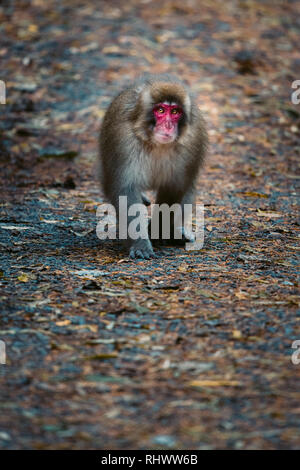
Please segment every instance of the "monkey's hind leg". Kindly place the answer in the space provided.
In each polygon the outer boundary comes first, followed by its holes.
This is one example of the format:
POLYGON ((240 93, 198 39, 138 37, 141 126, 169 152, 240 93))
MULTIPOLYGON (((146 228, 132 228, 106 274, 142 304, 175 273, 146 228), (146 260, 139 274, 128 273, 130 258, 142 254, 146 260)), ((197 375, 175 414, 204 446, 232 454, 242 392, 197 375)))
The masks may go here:
POLYGON ((168 220, 163 220, 163 213, 160 212, 156 214, 155 221, 151 221, 149 225, 149 235, 154 246, 160 245, 183 246, 188 242, 193 242, 195 238, 192 232, 185 227, 185 220, 186 204, 192 205, 194 201, 194 190, 192 186, 188 191, 185 192, 167 188, 160 188, 157 194, 156 200, 156 204, 160 206, 167 204, 170 210, 168 217, 168 220), (158 230, 156 226, 155 232, 158 232, 158 238, 151 238, 153 224, 158 225, 158 230), (163 226, 169 223, 170 225, 169 230, 167 227, 167 232, 169 236, 165 239, 163 226))

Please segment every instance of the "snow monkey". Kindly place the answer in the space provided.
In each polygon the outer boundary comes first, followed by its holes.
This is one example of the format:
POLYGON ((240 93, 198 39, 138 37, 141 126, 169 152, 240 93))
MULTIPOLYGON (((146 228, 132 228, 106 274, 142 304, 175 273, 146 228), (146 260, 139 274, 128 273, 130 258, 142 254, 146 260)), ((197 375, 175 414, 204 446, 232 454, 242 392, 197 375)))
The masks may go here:
MULTIPOLYGON (((136 203, 148 205, 150 201, 143 195, 144 190, 156 190, 156 205, 165 203, 171 206, 176 203, 182 206, 193 203, 197 176, 205 157, 208 141, 205 122, 196 104, 185 85, 176 77, 169 75, 145 75, 121 92, 111 103, 105 114, 100 133, 100 157, 102 186, 106 197, 115 208, 118 215, 120 196, 126 196, 128 207, 136 203)), ((131 258, 149 259, 156 256, 149 236, 134 239, 129 237, 127 241, 131 258)), ((182 229, 183 238, 190 240, 182 229)), ((134 217, 127 217, 128 225, 134 217)))

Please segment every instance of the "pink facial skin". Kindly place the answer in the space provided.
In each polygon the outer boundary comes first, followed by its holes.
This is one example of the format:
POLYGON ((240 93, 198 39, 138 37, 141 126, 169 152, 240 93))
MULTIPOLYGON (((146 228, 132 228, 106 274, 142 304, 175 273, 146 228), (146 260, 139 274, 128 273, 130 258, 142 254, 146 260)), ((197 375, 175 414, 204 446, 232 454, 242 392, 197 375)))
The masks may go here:
POLYGON ((171 105, 163 103, 160 103, 154 107, 153 111, 156 122, 154 129, 154 138, 156 142, 161 144, 165 144, 173 142, 176 138, 178 134, 178 122, 183 113, 181 108, 175 104, 176 105, 171 105))

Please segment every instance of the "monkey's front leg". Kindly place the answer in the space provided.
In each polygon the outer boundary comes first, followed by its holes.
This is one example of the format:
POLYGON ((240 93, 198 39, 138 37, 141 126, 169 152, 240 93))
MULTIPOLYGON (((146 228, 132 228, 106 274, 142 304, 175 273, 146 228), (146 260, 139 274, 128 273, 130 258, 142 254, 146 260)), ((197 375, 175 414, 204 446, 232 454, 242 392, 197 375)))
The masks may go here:
POLYGON ((151 242, 148 236, 148 231, 147 227, 148 223, 146 214, 147 212, 141 192, 135 186, 130 186, 119 191, 118 196, 114 198, 115 206, 117 209, 119 228, 119 236, 122 234, 126 236, 127 245, 129 248, 129 256, 133 259, 138 258, 145 259, 149 259, 156 256, 153 250, 151 242), (132 223, 137 216, 134 210, 137 210, 140 223, 136 226, 132 226, 132 223), (139 207, 133 206, 136 204, 140 204, 146 209, 143 211, 139 211, 139 207), (122 196, 127 198, 127 204, 122 205, 124 200, 122 196), (140 235, 136 239, 136 234, 140 235), (123 213, 127 210, 127 214, 123 213), (125 223, 127 227, 123 227, 125 223))

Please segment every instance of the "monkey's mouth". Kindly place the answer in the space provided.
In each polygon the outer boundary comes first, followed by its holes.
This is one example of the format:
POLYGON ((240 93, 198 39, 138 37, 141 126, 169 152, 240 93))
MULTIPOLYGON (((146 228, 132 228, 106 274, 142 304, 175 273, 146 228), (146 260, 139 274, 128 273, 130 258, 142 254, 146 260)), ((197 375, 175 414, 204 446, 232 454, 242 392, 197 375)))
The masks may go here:
POLYGON ((162 144, 170 143, 174 141, 175 139, 175 138, 174 134, 165 133, 157 132, 154 137, 155 137, 155 141, 162 144))

